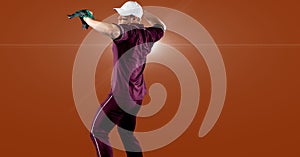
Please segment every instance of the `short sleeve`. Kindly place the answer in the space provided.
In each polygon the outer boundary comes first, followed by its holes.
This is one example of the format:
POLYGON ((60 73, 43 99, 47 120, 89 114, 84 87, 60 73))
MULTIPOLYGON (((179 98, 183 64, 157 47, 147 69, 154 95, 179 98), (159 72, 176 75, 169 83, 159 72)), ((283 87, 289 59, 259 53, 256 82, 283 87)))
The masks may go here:
POLYGON ((115 24, 118 28, 119 26, 120 31, 120 35, 112 41, 117 42, 121 43, 120 42, 128 40, 130 36, 131 31, 126 28, 126 25, 120 24, 121 25, 115 24))
POLYGON ((149 32, 151 37, 151 41, 154 42, 155 42, 159 40, 163 37, 164 33, 164 29, 162 25, 157 24, 151 27, 148 27, 147 29, 149 32))

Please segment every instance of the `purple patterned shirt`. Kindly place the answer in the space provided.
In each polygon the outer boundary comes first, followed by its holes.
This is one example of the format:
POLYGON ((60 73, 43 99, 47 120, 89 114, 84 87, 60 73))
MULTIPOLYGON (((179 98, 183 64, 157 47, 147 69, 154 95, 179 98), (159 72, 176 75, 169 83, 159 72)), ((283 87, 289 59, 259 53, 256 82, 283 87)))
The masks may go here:
POLYGON ((155 25, 152 27, 146 27, 142 24, 130 24, 132 25, 124 24, 120 24, 116 25, 121 29, 121 35, 117 38, 113 40, 113 47, 112 45, 114 67, 112 77, 112 86, 111 93, 115 96, 127 99, 138 100, 142 100, 147 91, 143 75, 144 70, 146 62, 146 57, 150 52, 152 47, 155 42, 161 39, 164 34, 163 26, 159 25, 155 25))

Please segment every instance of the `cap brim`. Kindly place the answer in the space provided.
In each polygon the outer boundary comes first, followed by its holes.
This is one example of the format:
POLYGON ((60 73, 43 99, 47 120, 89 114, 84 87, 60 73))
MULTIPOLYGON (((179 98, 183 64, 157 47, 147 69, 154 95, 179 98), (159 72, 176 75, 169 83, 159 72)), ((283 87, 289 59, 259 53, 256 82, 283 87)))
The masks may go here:
POLYGON ((131 13, 121 8, 112 8, 117 11, 119 15, 123 16, 127 16, 131 15, 131 13))

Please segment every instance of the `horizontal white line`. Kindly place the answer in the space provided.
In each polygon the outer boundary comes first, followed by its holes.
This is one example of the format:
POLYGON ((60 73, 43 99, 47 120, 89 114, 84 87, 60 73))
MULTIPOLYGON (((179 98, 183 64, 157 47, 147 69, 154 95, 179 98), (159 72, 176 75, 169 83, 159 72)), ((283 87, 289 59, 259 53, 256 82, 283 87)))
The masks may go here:
MULTIPOLYGON (((96 44, 18 44, 0 43, 0 47, 70 47, 89 46, 94 46, 107 45, 105 44, 100 44, 102 43, 96 44)), ((210 46, 227 47, 300 47, 300 44, 197 44, 195 45, 202 46, 210 46)), ((176 46, 190 46, 193 44, 181 44, 176 43, 172 44, 172 43, 169 45, 176 46)))
POLYGON ((15 46, 18 47, 49 47, 47 46, 54 47, 77 47, 82 45, 85 46, 98 46, 102 44, 0 44, 0 46, 5 47, 15 46))
MULTIPOLYGON (((300 47, 300 44, 197 44, 195 45, 202 46, 210 46, 227 47, 300 47)), ((179 46, 190 46, 193 44, 172 44, 170 45, 179 46)))

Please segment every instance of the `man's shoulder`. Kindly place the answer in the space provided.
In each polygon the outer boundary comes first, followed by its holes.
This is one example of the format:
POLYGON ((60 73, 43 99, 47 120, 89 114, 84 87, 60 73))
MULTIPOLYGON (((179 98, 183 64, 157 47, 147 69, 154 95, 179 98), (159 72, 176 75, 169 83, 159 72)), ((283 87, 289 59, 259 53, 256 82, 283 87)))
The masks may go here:
POLYGON ((163 32, 164 30, 164 26, 160 24, 156 24, 148 28, 157 28, 162 30, 163 32))
POLYGON ((125 30, 129 30, 140 29, 144 29, 145 28, 143 24, 119 24, 119 26, 123 28, 125 30))
POLYGON ((119 28, 120 26, 124 33, 125 32, 133 30, 139 31, 142 30, 155 29, 159 29, 163 31, 164 29, 165 28, 161 25, 160 24, 156 24, 152 26, 145 27, 144 24, 119 24, 119 28))

